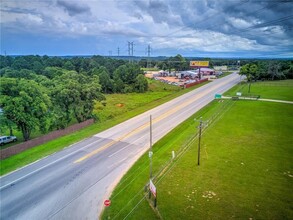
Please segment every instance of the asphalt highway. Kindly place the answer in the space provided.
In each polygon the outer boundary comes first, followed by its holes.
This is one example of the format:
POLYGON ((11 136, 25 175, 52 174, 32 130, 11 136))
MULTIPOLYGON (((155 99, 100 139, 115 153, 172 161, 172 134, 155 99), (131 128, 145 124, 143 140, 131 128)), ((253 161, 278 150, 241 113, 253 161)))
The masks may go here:
POLYGON ((149 119, 152 114, 153 133, 153 144, 179 124, 213 100, 216 93, 221 94, 239 82, 239 75, 235 73, 230 75, 214 81, 164 104, 89 138, 70 146, 59 152, 40 160, 25 167, 0 178, 0 219, 77 219, 98 219, 103 207, 103 201, 109 197, 113 189, 123 175, 143 153, 147 151, 149 147, 149 119))

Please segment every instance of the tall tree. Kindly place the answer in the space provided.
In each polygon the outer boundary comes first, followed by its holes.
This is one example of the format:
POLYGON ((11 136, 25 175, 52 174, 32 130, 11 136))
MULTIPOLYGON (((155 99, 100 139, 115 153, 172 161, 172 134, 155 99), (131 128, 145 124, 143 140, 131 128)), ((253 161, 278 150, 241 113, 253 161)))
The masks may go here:
POLYGON ((284 79, 285 77, 283 73, 283 72, 280 71, 280 67, 281 67, 278 61, 270 61, 268 64, 268 74, 271 78, 271 80, 275 80, 275 79, 279 80, 280 79, 284 79))
POLYGON ((136 77, 135 85, 134 87, 136 92, 143 93, 147 91, 148 87, 148 82, 144 75, 140 74, 136 77))
MULTIPOLYGON (((57 110, 55 113, 58 119, 60 114, 65 116, 65 120, 61 121, 62 124, 57 125, 62 128, 68 125, 72 118, 73 115, 79 123, 91 117, 94 105, 94 100, 100 101, 105 99, 101 92, 100 93, 101 85, 100 87, 98 76, 89 77, 82 74, 78 74, 74 71, 70 71, 55 78, 54 77, 55 86, 52 90, 52 96, 57 110)), ((58 122, 55 123, 58 124, 58 122)))
POLYGON ((107 71, 103 71, 98 75, 99 77, 100 83, 102 87, 102 91, 105 93, 109 93, 113 92, 113 83, 110 77, 108 72, 107 71))
POLYGON ((241 67, 240 71, 240 75, 245 75, 247 78, 247 82, 248 80, 249 86, 248 93, 250 93, 251 85, 251 81, 257 77, 258 70, 258 66, 255 64, 245 64, 245 65, 241 67))
POLYGON ((51 104, 49 96, 46 94, 46 90, 35 82, 31 80, 10 78, 2 78, 1 81, 0 92, 1 96, 0 101, 0 106, 3 108, 4 116, 8 119, 15 123, 22 133, 25 141, 29 139, 32 131, 38 127, 42 128, 46 125, 42 124, 46 121, 44 120, 48 115, 48 111, 51 104))

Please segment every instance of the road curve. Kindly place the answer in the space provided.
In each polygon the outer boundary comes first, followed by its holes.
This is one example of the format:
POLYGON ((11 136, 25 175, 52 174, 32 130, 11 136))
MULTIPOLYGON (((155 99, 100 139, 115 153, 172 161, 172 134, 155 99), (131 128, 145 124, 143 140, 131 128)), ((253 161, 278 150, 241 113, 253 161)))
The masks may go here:
POLYGON ((239 80, 239 75, 234 73, 230 75, 214 81, 144 113, 109 129, 68 147, 63 150, 0 178, 0 203, 1 207, 0 214, 0 219, 97 219, 101 213, 104 199, 108 198, 114 186, 116 185, 123 175, 133 164, 149 147, 149 116, 152 115, 153 123, 153 143, 157 141, 178 125, 207 104, 213 100, 216 93, 223 93, 236 84, 239 80))

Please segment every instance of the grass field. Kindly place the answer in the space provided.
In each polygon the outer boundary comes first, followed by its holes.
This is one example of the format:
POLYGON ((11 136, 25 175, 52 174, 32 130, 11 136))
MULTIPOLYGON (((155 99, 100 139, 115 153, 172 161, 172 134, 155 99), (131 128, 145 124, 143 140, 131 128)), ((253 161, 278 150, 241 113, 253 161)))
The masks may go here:
MULTIPOLYGON (((293 153, 292 147, 293 139, 292 135, 293 125, 293 105, 288 104, 251 101, 215 101, 183 123, 158 142, 154 147, 153 166, 156 177, 154 181, 157 188, 158 200, 158 211, 154 211, 145 197, 144 187, 149 177, 149 160, 146 153, 123 178, 114 191, 111 197, 111 206, 105 209, 102 219, 152 219, 172 219, 293 219, 293 197, 292 193, 293 169, 292 157, 293 153), (205 121, 209 120, 221 112, 213 123, 207 127, 202 137, 201 160, 201 165, 197 167, 197 138, 194 142, 190 141, 194 135, 197 122, 193 119, 202 116, 205 121), (170 158, 172 149, 176 152, 177 156, 173 162, 170 158)), ((283 86, 275 90, 274 98, 282 97, 286 100, 290 100, 291 93, 286 95, 287 86, 283 86)), ((270 98, 270 90, 263 89, 260 95, 270 98)), ((255 84, 254 90, 261 91, 255 84)), ((227 94, 236 91, 234 87, 227 94)))
POLYGON ((106 107, 100 104, 97 104, 94 111, 99 119, 99 122, 92 125, 79 131, 54 140, 36 147, 30 149, 23 152, 0 161, 0 175, 2 175, 28 164, 53 153, 59 151, 68 146, 102 131, 107 129, 128 119, 144 112, 196 88, 205 84, 203 84, 183 90, 176 86, 167 85, 155 80, 149 80, 149 90, 147 93, 139 94, 135 93, 127 94, 115 94, 107 95, 106 107))
MULTIPOLYGON (((284 80, 280 81, 271 81, 257 82, 253 82, 251 85, 251 89, 250 93, 254 95, 261 95, 260 99, 261 98, 265 98, 274 99, 280 100, 293 101, 293 80, 284 80)), ((248 85, 247 83, 243 83, 235 87, 226 94, 228 95, 235 96, 237 91, 238 92, 242 92, 244 96, 248 95, 248 85)))
POLYGON ((143 107, 144 108, 150 105, 155 106, 168 100, 172 97, 177 96, 186 92, 188 90, 182 90, 181 87, 169 85, 155 80, 148 79, 149 87, 149 91, 146 93, 139 93, 117 94, 112 94, 106 95, 106 106, 100 103, 96 104, 94 112, 97 116, 102 122, 113 118, 122 114, 127 114, 129 111, 143 107))

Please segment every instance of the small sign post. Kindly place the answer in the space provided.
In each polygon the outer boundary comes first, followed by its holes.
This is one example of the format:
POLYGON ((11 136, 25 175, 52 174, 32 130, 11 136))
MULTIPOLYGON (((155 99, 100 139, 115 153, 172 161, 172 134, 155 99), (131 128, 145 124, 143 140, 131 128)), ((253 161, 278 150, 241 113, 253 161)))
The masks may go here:
POLYGON ((111 205, 111 201, 109 200, 105 200, 104 203, 105 206, 107 207, 111 205))
POLYGON ((151 179, 150 181, 150 190, 154 196, 155 198, 156 196, 156 188, 151 179))
POLYGON ((156 207, 157 203, 157 191, 155 186, 152 181, 151 179, 150 181, 150 185, 149 183, 150 191, 153 195, 154 197, 154 207, 156 207))
POLYGON ((176 158, 175 157, 175 151, 172 151, 172 159, 176 158))
POLYGON ((215 99, 220 99, 221 98, 221 94, 215 94, 215 99))

